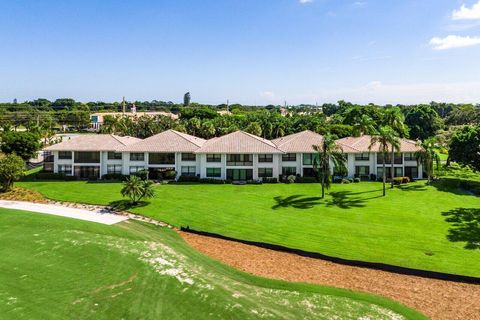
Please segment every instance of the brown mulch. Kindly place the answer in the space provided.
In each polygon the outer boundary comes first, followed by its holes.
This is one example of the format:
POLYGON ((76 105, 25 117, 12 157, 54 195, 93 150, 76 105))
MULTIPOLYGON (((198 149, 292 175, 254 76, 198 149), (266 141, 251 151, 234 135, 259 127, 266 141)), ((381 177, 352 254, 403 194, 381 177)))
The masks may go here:
POLYGON ((318 259, 304 257, 289 253, 285 253, 230 241, 183 232, 179 232, 183 239, 194 248, 205 254, 243 271, 259 276, 290 281, 311 283, 331 286, 365 292, 385 296, 417 310, 434 319, 457 320, 480 320, 480 285, 466 284, 399 274, 365 268, 346 266, 318 259))

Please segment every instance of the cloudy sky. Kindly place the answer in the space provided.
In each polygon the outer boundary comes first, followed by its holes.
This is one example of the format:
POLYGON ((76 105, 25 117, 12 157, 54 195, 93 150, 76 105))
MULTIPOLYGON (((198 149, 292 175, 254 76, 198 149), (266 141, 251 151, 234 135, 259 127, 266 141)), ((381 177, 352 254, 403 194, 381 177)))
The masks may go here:
POLYGON ((0 1, 0 100, 70 97, 83 101, 100 100, 120 100, 124 95, 130 100, 169 100, 179 102, 187 90, 191 92, 193 101, 216 104, 227 101, 249 104, 289 104, 334 102, 341 99, 359 103, 416 103, 438 101, 480 103, 480 0, 229 0, 161 0, 101 0, 64 1, 60 0, 0 1))

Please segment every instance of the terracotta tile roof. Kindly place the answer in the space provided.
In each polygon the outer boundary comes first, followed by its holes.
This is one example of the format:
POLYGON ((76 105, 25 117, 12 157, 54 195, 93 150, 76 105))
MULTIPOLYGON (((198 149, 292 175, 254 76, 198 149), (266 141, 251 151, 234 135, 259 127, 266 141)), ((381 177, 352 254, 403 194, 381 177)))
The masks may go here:
POLYGON ((193 152, 204 144, 206 140, 173 130, 168 130, 143 140, 135 144, 123 148, 119 151, 130 152, 193 152))
MULTIPOLYGON (((379 143, 375 144, 371 149, 369 149, 371 142, 371 136, 367 135, 364 135, 359 137, 348 137, 337 140, 337 144, 339 144, 343 149, 344 153, 355 153, 368 152, 370 151, 375 152, 379 152, 379 143)), ((417 146, 415 141, 406 139, 400 139, 400 152, 416 152, 422 149, 418 146, 417 146)))
POLYGON ((304 131, 286 136, 272 140, 272 141, 277 147, 279 149, 287 153, 311 153, 315 152, 312 146, 321 144, 323 140, 323 136, 309 130, 304 131))
POLYGON ((206 141, 202 147, 195 152, 198 153, 206 153, 217 154, 221 153, 234 154, 239 154, 248 153, 252 154, 275 153, 284 153, 278 149, 273 142, 259 137, 252 134, 241 131, 237 131, 232 133, 206 141))
POLYGON ((70 139, 54 145, 45 148, 44 150, 49 151, 115 151, 126 146, 131 145, 142 140, 137 138, 131 137, 122 137, 114 135, 108 134, 86 134, 74 137, 70 139))

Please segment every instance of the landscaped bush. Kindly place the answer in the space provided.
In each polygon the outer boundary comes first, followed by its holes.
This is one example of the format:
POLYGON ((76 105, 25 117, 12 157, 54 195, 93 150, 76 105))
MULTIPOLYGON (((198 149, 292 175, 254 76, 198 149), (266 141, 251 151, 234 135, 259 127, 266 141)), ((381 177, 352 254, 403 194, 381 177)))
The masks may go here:
POLYGON ((345 179, 345 178, 341 180, 341 184, 349 184, 353 182, 353 180, 351 179, 345 179))
POLYGON ((395 177, 393 180, 393 181, 395 185, 406 184, 410 182, 410 178, 408 177, 395 177))
POLYGON ((274 177, 265 177, 267 178, 262 178, 262 182, 266 184, 277 183, 278 183, 278 179, 274 177))
POLYGON ((295 183, 317 183, 320 181, 317 178, 313 177, 297 177, 295 181, 295 183))
POLYGON ((458 189, 463 190, 469 192, 478 196, 480 196, 480 182, 478 181, 466 180, 462 179, 448 178, 442 178, 442 179, 435 181, 432 182, 432 186, 433 185, 440 189, 458 189))
POLYGON ((262 184, 262 181, 260 180, 248 180, 247 179, 246 184, 253 184, 258 185, 262 184))
POLYGON ((181 175, 177 180, 177 182, 187 182, 198 183, 200 180, 200 178, 196 176, 187 176, 181 175))
POLYGON ((149 171, 147 170, 140 170, 133 174, 138 177, 142 180, 144 181, 148 179, 149 171))
POLYGON ((201 178, 200 180, 199 178, 199 183, 208 184, 225 184, 226 182, 226 181, 221 179, 207 178, 201 178))
POLYGON ((353 181, 354 183, 358 183, 361 182, 361 179, 357 177, 358 178, 354 178, 353 181))
POLYGON ((377 176, 374 174, 370 174, 370 180, 372 181, 376 181, 377 180, 377 176))
POLYGON ((296 179, 296 176, 292 175, 291 175, 287 177, 286 182, 287 183, 295 183, 296 179))
POLYGON ((89 176, 88 179, 88 181, 97 181, 98 180, 97 176, 89 176))
POLYGON ((166 171, 162 174, 162 178, 167 180, 171 180, 176 178, 177 172, 173 170, 168 170, 170 171, 166 171))
POLYGON ((42 172, 41 172, 40 172, 36 174, 36 179, 43 180, 64 180, 66 177, 67 176, 63 173, 42 172))
POLYGON ((126 176, 118 173, 109 173, 111 174, 106 174, 102 176, 102 179, 105 180, 115 180, 122 181, 126 179, 126 176))

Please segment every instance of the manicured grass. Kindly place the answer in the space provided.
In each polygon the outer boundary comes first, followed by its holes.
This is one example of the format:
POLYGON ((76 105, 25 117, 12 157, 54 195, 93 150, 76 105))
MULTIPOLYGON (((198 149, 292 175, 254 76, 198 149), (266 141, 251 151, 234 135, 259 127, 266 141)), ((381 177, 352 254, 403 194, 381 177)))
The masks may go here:
MULTIPOLYGON (((240 239, 267 242, 343 258, 384 263, 406 267, 480 277, 480 265, 473 262, 480 261, 480 247, 475 247, 480 241, 479 213, 480 199, 460 190, 437 189, 422 182, 416 182, 400 188, 388 189, 386 197, 381 197, 381 183, 362 182, 357 184, 342 185, 334 184, 324 200, 319 200, 320 188, 318 184, 268 185, 163 185, 156 187, 156 197, 145 206, 131 210, 179 226, 216 233, 240 239)), ((49 198, 67 201, 107 204, 121 199, 119 191, 122 184, 113 183, 60 182, 26 182, 19 185, 37 190, 49 198)))
POLYGON ((0 255, 2 259, 0 266, 0 313, 4 319, 256 319, 260 317, 270 319, 331 319, 335 316, 342 319, 425 319, 420 314, 392 301, 366 294, 318 286, 289 283, 258 278, 233 270, 194 251, 172 230, 147 225, 136 222, 126 222, 113 226, 108 226, 65 218, 19 211, 0 209, 0 255))

